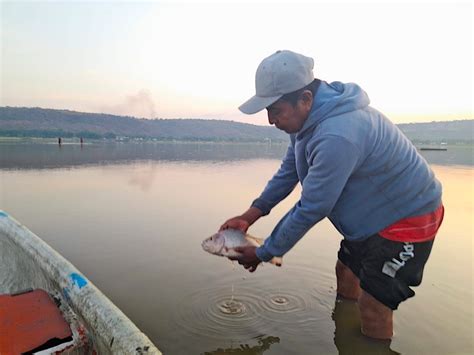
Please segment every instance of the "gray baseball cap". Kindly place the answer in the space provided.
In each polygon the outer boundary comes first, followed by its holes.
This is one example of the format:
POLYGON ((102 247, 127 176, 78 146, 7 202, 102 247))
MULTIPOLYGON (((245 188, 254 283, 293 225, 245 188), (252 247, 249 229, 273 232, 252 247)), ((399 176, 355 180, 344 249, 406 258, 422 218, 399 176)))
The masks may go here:
POLYGON ((239 110, 246 114, 254 114, 264 109, 274 103, 284 95, 300 89, 311 83, 314 79, 313 69, 315 61, 311 58, 288 50, 280 50, 261 61, 257 69, 255 78, 256 94, 240 106, 239 110))

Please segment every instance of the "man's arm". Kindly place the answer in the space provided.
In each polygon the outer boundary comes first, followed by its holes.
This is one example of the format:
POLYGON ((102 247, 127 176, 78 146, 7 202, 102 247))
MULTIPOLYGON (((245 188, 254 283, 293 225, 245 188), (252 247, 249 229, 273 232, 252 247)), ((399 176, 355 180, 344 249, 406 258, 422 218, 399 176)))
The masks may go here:
POLYGON ((290 143, 285 156, 279 169, 272 179, 267 183, 266 187, 260 197, 254 200, 250 208, 241 215, 229 219, 221 225, 220 230, 231 228, 239 229, 246 232, 250 226, 258 220, 261 216, 269 214, 270 210, 279 202, 291 193, 298 181, 298 178, 296 170, 294 150, 292 144, 290 143))
POLYGON ((263 215, 268 215, 273 207, 275 206, 292 192, 298 181, 298 177, 296 167, 294 149, 292 144, 290 143, 286 154, 278 171, 267 184, 260 197, 253 201, 251 206, 261 211, 263 215))
POLYGON ((309 159, 309 169, 308 174, 304 180, 301 198, 297 203, 280 221, 264 244, 255 251, 258 258, 264 261, 269 261, 275 256, 282 256, 295 245, 312 226, 330 214, 351 175, 358 163, 360 154, 356 146, 344 138, 332 135, 318 138, 315 142, 311 142, 312 149, 309 159))

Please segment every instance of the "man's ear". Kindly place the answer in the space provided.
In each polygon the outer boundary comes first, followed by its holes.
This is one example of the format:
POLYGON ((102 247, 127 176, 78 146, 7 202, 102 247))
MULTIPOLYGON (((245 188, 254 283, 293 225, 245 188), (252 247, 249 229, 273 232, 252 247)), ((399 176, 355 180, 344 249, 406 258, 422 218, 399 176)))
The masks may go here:
POLYGON ((313 95, 311 91, 309 90, 304 90, 300 97, 301 104, 302 103, 304 108, 309 112, 312 106, 313 100, 313 95))

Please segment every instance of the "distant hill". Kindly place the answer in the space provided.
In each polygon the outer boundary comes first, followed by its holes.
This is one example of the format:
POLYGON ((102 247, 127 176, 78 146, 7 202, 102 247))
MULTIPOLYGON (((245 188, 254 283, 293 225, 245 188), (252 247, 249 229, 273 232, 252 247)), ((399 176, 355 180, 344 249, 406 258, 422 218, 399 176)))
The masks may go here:
POLYGON ((448 143, 472 143, 474 134, 474 120, 458 120, 454 121, 420 123, 398 124, 398 126, 407 137, 414 142, 427 143, 447 142, 448 143))
POLYGON ((59 110, 36 108, 0 107, 0 136, 31 137, 80 137, 96 139, 101 138, 115 138, 120 137, 168 140, 227 141, 247 141, 251 142, 268 140, 277 141, 288 141, 287 135, 273 127, 260 126, 223 120, 185 119, 138 119, 133 117, 104 114, 84 113, 66 110, 59 110))
MULTIPOLYGON (((16 107, 0 107, 0 136, 31 137, 82 137, 92 139, 125 137, 136 138, 167 140, 214 141, 246 141, 250 142, 271 140, 276 141, 287 141, 289 136, 275 128, 222 120, 190 119, 139 119, 133 117, 49 109, 16 107)), ((420 123, 400 124, 398 126, 408 138, 417 143, 473 143, 474 120, 459 120, 455 121, 420 123)))

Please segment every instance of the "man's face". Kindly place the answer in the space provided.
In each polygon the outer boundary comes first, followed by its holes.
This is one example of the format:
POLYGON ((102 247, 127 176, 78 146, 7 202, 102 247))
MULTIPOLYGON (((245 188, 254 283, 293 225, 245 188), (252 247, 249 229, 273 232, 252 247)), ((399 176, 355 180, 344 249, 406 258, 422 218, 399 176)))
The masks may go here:
POLYGON ((279 129, 284 131, 289 134, 298 132, 303 126, 309 114, 311 105, 308 106, 304 101, 298 100, 297 104, 294 106, 289 102, 280 99, 265 109, 267 109, 268 120, 270 125, 275 125, 279 129))

